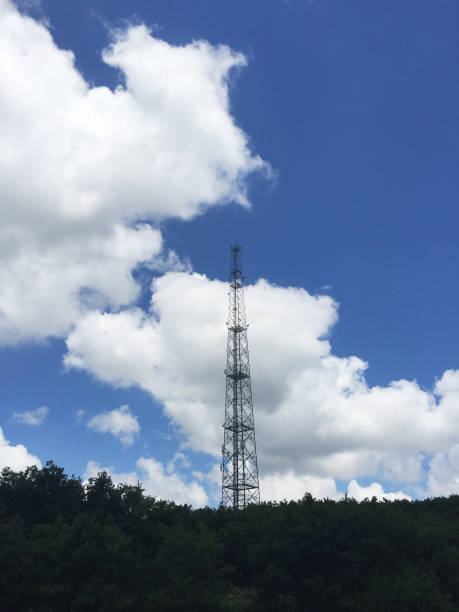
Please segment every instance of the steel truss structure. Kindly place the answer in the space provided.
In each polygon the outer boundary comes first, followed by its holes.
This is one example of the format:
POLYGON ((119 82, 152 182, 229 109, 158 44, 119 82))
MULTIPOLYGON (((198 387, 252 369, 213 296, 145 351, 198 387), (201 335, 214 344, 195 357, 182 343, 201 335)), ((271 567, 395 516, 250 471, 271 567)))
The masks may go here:
POLYGON ((243 281, 241 266, 241 247, 237 244, 231 247, 231 268, 229 286, 229 305, 227 351, 226 384, 224 434, 224 441, 222 449, 222 506, 242 509, 251 503, 259 503, 260 499, 256 445, 248 346, 243 281))

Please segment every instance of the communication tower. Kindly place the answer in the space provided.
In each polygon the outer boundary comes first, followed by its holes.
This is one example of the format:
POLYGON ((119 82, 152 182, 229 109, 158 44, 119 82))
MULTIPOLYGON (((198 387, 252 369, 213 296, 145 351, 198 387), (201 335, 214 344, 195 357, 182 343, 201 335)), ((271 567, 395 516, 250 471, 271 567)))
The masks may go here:
POLYGON ((231 247, 231 267, 229 285, 229 304, 227 350, 226 385, 224 431, 224 441, 222 449, 222 505, 241 510, 251 503, 259 503, 260 499, 251 382, 244 297, 243 277, 241 267, 241 246, 237 245, 231 247))

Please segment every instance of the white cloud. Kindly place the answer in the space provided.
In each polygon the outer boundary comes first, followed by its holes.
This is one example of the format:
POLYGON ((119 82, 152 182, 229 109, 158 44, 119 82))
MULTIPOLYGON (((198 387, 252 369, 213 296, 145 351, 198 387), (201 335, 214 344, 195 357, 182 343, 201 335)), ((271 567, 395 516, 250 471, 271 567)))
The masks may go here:
POLYGON ((163 464, 152 458, 141 457, 136 461, 137 471, 125 473, 115 473, 112 467, 102 467, 99 463, 89 460, 84 477, 87 479, 95 476, 102 471, 106 471, 112 478, 115 483, 124 483, 134 485, 140 481, 146 493, 159 499, 163 499, 176 502, 177 503, 188 504, 199 507, 207 505, 208 501, 208 497, 202 486, 195 481, 187 482, 181 476, 174 472, 168 473, 164 468, 163 464))
POLYGON ((211 503, 217 505, 221 502, 222 494, 221 486, 222 484, 222 476, 220 463, 214 463, 211 469, 207 472, 201 472, 197 470, 193 470, 192 473, 193 477, 199 482, 204 484, 211 503))
POLYGON ((109 433, 120 440, 124 445, 129 446, 133 444, 135 437, 140 433, 140 427, 136 417, 131 412, 129 406, 125 405, 111 411, 98 414, 87 422, 88 427, 96 431, 103 433, 109 433))
POLYGON ((447 370, 442 377, 436 383, 434 391, 440 400, 443 409, 446 414, 452 430, 452 436, 456 438, 451 445, 446 445, 431 457, 429 464, 426 491, 427 495, 432 496, 436 496, 454 494, 459 494, 459 448, 457 432, 459 416, 459 370, 447 370))
POLYGON ((167 463, 166 470, 167 473, 170 474, 176 471, 176 466, 178 465, 182 468, 190 468, 191 464, 185 454, 181 452, 176 452, 173 457, 172 460, 167 463))
POLYGON ((85 412, 85 411, 81 409, 77 411, 76 410, 75 416, 75 420, 79 423, 81 422, 84 416, 85 412))
POLYGON ((0 291, 0 343, 13 343, 21 339, 37 340, 48 335, 62 335, 86 312, 93 308, 117 308, 136 299, 139 289, 131 275, 132 268, 143 260, 149 260, 160 251, 161 241, 159 232, 144 224, 133 228, 117 226, 106 237, 90 236, 69 239, 68 243, 44 249, 28 246, 15 257, 4 256, 5 265, 0 272, 2 287, 0 291))
POLYGON ((292 469, 290 469, 283 473, 272 473, 261 479, 260 486, 261 499, 264 501, 281 501, 285 499, 289 500, 293 499, 296 500, 302 498, 306 493, 310 493, 314 498, 322 498, 337 499, 339 496, 334 479, 327 477, 322 478, 309 475, 296 475, 292 469))
POLYGON ((0 133, 0 208, 2 215, 0 241, 0 343, 13 343, 23 340, 38 340, 50 335, 61 336, 91 308, 118 308, 135 300, 139 291, 130 273, 141 262, 156 260, 160 269, 180 266, 173 254, 158 258, 162 246, 159 229, 137 220, 148 219, 154 224, 167 217, 191 218, 208 207, 234 200, 247 206, 244 178, 253 171, 267 169, 263 161, 251 154, 245 133, 235 124, 229 110, 228 87, 231 71, 245 65, 245 57, 225 46, 213 46, 203 40, 177 47, 153 37, 142 24, 114 32, 112 43, 102 54, 103 61, 119 71, 121 84, 113 91, 105 87, 91 87, 76 70, 73 53, 58 48, 44 25, 20 14, 9 0, 0 0, 0 133))
MULTIPOLYGON (((262 499, 267 500, 280 501, 284 499, 300 499, 305 493, 309 493, 314 497, 319 499, 324 498, 338 500, 343 497, 343 493, 337 490, 336 484, 333 478, 321 478, 308 475, 296 475, 292 469, 284 473, 274 473, 261 480, 260 487, 262 495, 262 499)), ((412 499, 401 490, 394 492, 385 492, 380 483, 374 482, 366 487, 362 487, 352 478, 347 487, 347 495, 359 501, 374 497, 380 500, 385 499, 391 501, 399 499, 412 499)))
POLYGON ((437 454, 430 460, 427 484, 427 494, 430 496, 446 496, 452 494, 459 494, 459 444, 456 444, 446 451, 437 454))
MULTIPOLYGON (((357 357, 335 357, 327 338, 337 318, 337 304, 327 296, 312 296, 302 289, 273 286, 262 280, 246 289, 253 384, 260 472, 268 494, 278 497, 301 496, 310 487, 313 494, 334 496, 334 479, 349 480, 365 476, 387 480, 414 488, 421 486, 424 478, 423 463, 426 458, 453 446, 459 436, 459 372, 449 371, 437 382, 433 393, 420 388, 416 381, 398 380, 385 387, 367 385, 364 374, 367 364, 357 357)), ((68 336, 66 366, 84 369, 104 381, 121 386, 138 385, 164 404, 165 413, 183 435, 185 446, 219 457, 222 440, 224 377, 226 337, 225 321, 227 285, 198 274, 168 273, 153 282, 152 311, 147 314, 137 309, 115 314, 90 313, 68 336)))
POLYGON ((12 416, 12 420, 20 423, 28 425, 37 426, 41 425, 44 421, 49 413, 49 408, 45 406, 42 406, 32 411, 26 411, 22 413, 14 412, 12 416))
POLYGON ((379 500, 385 499, 389 501, 400 500, 402 499, 411 500, 411 497, 407 495, 402 491, 400 490, 396 492, 385 492, 381 484, 376 482, 371 483, 368 487, 363 487, 358 484, 356 480, 351 480, 349 483, 347 492, 349 497, 356 499, 357 501, 361 501, 367 498, 370 499, 375 497, 379 500))
POLYGON ((5 439, 2 428, 0 426, 0 469, 8 467, 15 471, 24 470, 26 467, 35 465, 41 469, 41 462, 37 457, 29 453, 26 447, 21 444, 15 445, 17 446, 10 445, 9 441, 5 439))
MULTIPOLYGON (((168 273, 154 281, 152 317, 137 308, 117 314, 90 313, 68 337, 67 344, 69 351, 65 359, 66 366, 87 369, 101 379, 116 385, 126 386, 137 384, 165 403, 167 413, 181 429, 194 449, 216 454, 221 445, 222 393, 224 384, 225 348, 226 285, 197 274, 168 273)), ((329 351, 329 342, 320 338, 336 318, 335 305, 329 297, 312 297, 303 290, 272 287, 265 281, 247 289, 250 302, 250 316, 258 323, 250 328, 255 380, 262 381, 257 386, 257 402, 268 415, 275 410, 285 391, 282 381, 299 366, 298 358, 311 364, 329 351), (283 330, 273 337, 272 325, 276 320, 284 320, 283 330), (285 308, 290 308, 290 317, 285 316, 285 308)))

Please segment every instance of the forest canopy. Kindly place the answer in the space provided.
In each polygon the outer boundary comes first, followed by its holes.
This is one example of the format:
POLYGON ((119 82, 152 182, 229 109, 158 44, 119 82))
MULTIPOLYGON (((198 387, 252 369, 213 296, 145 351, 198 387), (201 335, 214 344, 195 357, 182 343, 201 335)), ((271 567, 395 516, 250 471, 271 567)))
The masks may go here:
POLYGON ((298 501, 252 505, 238 512, 220 507, 195 509, 145 495, 140 485, 115 485, 105 471, 84 484, 79 477, 65 475, 64 469, 49 461, 44 468, 31 467, 19 473, 5 467, 0 478, 0 609, 10 611, 46 611, 133 610, 262 611, 279 610, 309 612, 336 611, 388 612, 459 611, 459 495, 418 501, 340 500, 317 500, 307 493, 298 501))

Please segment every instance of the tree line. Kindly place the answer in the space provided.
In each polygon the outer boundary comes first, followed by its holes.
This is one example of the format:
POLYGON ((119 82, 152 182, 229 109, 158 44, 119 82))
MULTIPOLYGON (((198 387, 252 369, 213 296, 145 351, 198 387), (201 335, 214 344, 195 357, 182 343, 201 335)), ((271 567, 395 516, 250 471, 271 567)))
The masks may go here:
POLYGON ((252 505, 240 512, 220 507, 195 509, 146 495, 140 485, 115 485, 105 471, 83 484, 80 478, 65 475, 64 469, 49 461, 44 468, 30 467, 19 473, 5 467, 0 476, 0 609, 10 612, 87 611, 192 611, 391 612, 459 612, 459 496, 412 501, 342 500, 317 500, 308 494, 298 501, 252 505))

